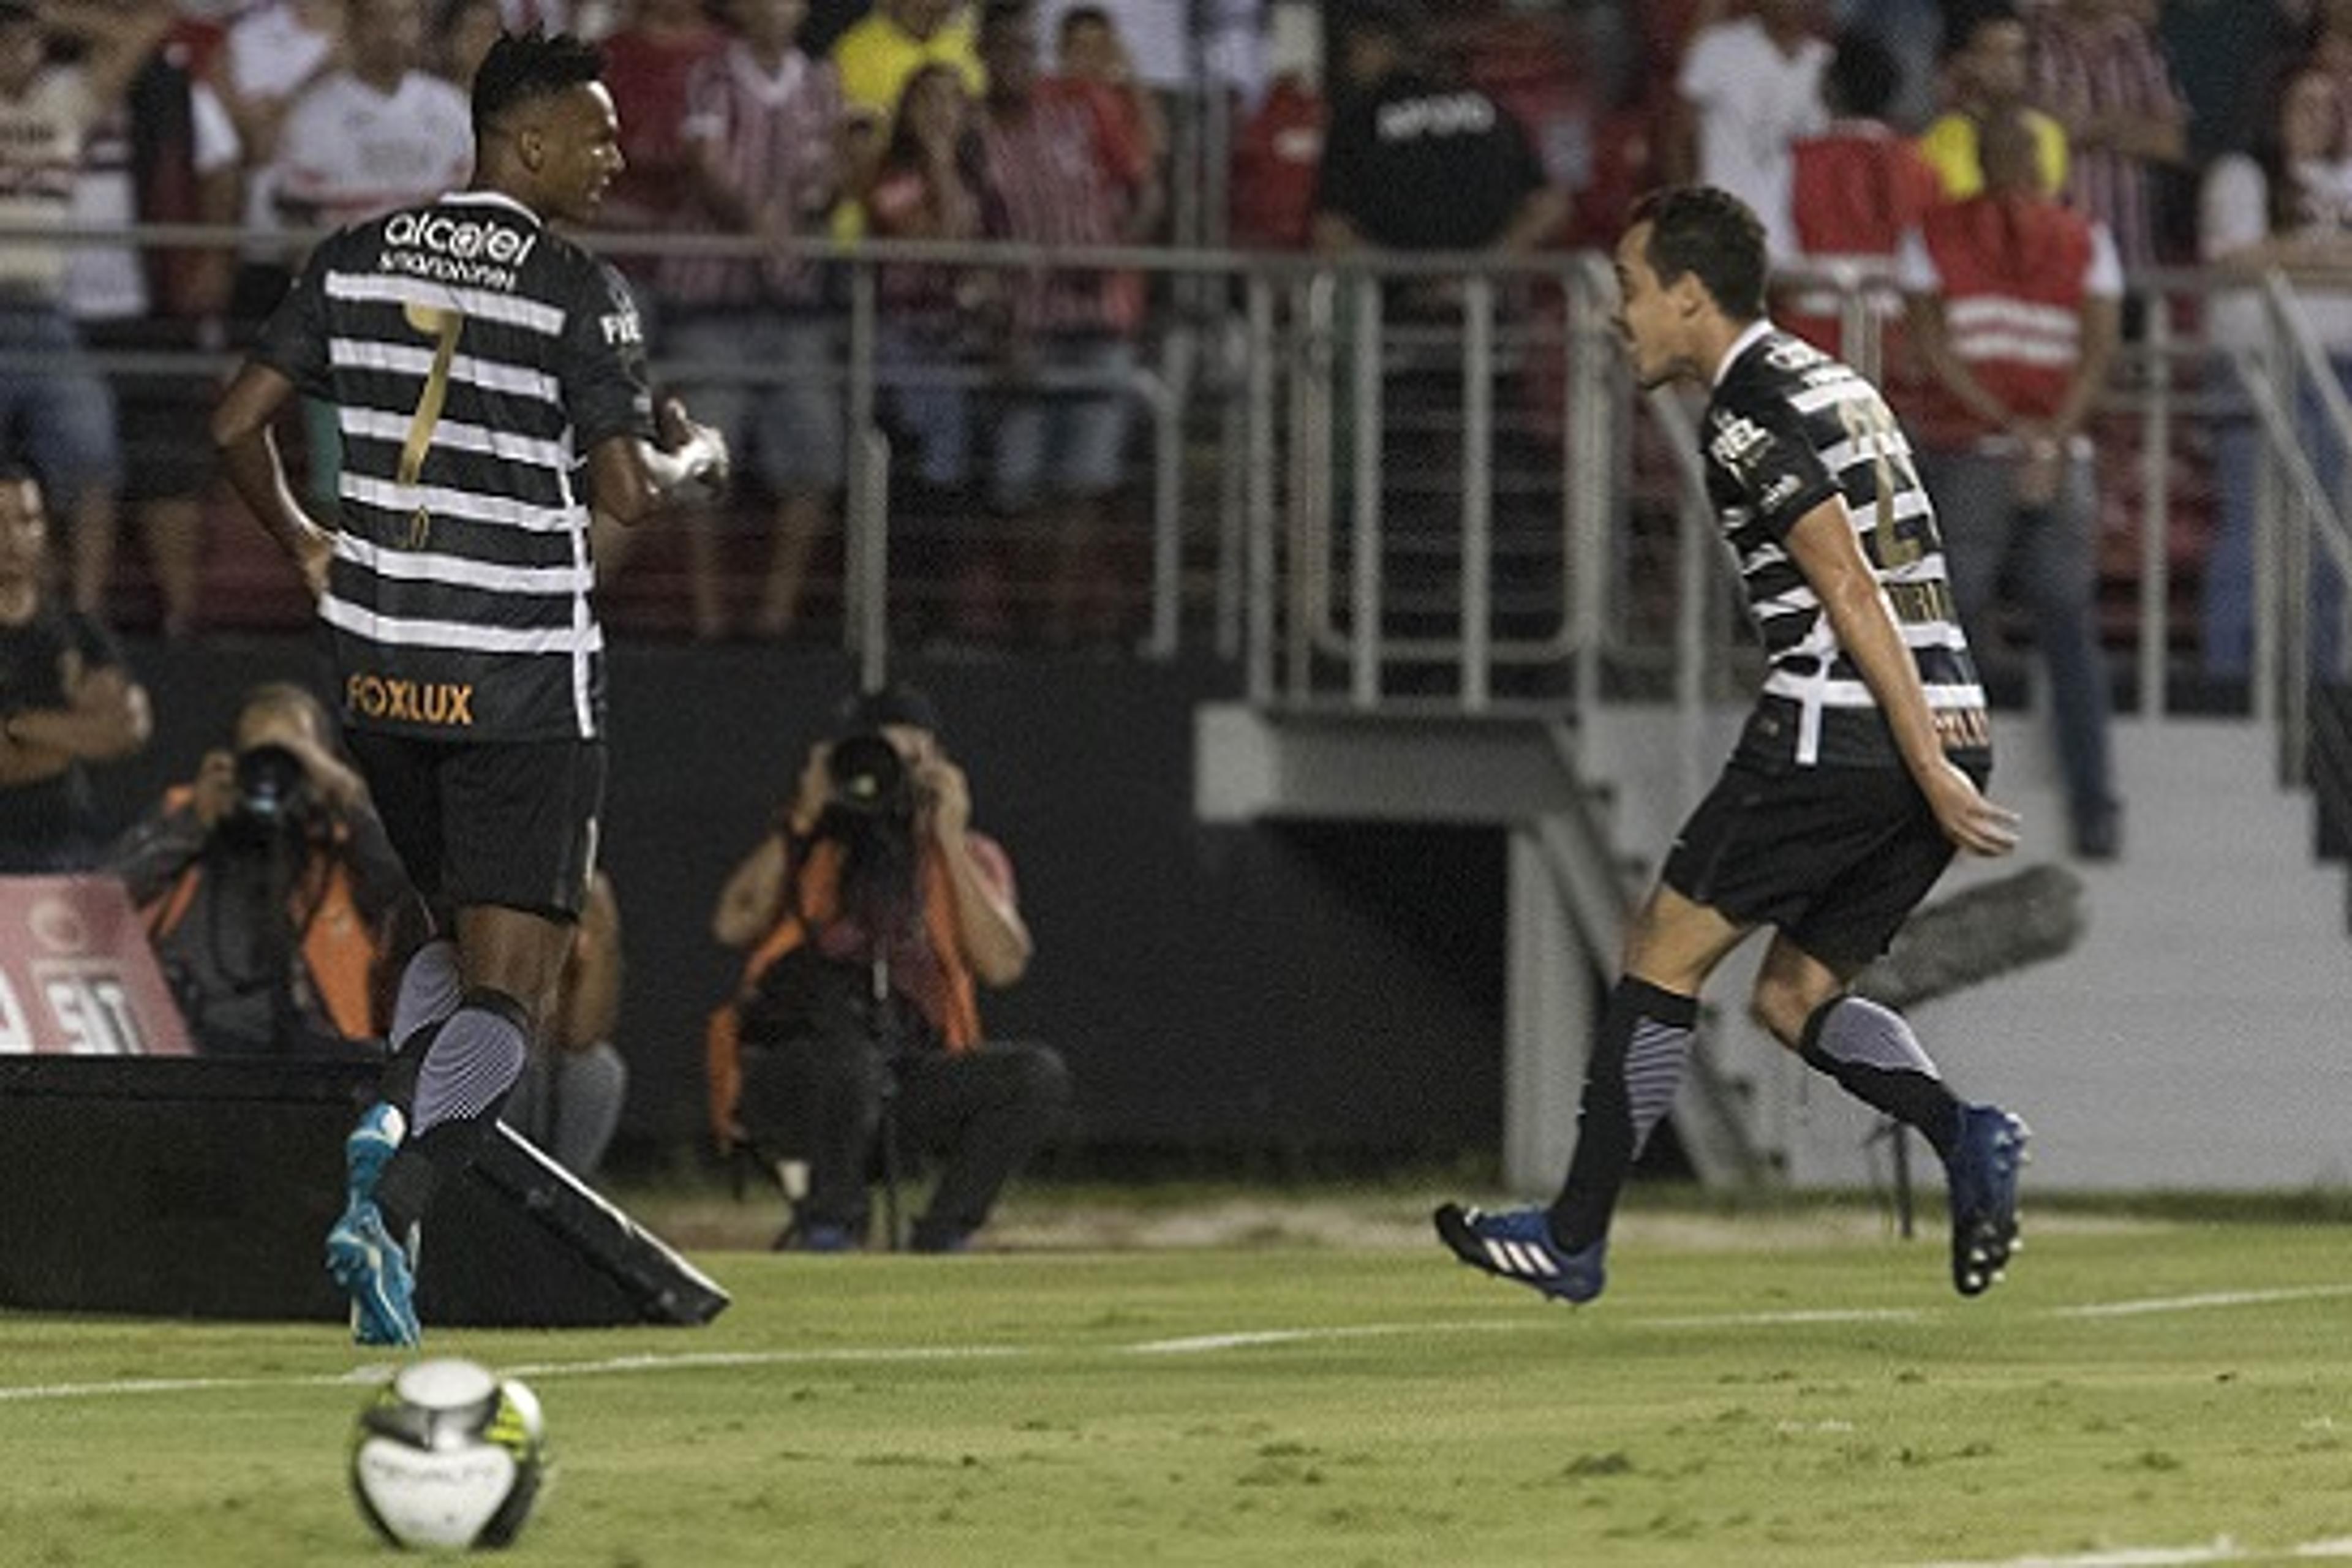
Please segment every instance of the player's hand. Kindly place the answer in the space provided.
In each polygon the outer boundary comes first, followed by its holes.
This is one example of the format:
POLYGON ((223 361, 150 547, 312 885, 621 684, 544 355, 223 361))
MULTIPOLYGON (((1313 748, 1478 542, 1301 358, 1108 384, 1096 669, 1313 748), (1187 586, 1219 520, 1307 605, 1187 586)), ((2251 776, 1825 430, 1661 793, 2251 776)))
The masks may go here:
POLYGON ((1954 844, 1966 852, 1990 858, 2006 855, 2015 848, 2018 839, 2019 814, 1985 797, 1968 773, 1946 758, 1922 784, 1940 828, 1954 844))
POLYGON ((670 489, 671 500, 688 504, 704 504, 717 500, 725 493, 731 469, 731 458, 723 433, 693 419, 681 398, 672 392, 656 397, 655 407, 656 437, 662 450, 682 460, 687 471, 670 489))

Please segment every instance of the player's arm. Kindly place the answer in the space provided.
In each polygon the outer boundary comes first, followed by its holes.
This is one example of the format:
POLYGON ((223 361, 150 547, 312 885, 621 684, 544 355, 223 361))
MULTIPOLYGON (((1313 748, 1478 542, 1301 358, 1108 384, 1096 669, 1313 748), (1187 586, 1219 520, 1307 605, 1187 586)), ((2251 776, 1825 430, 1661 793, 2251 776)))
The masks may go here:
POLYGON ((633 527, 672 507, 707 503, 723 489, 730 461, 721 433, 684 416, 681 405, 676 443, 667 451, 637 435, 615 435, 597 443, 588 453, 589 481, 596 510, 621 526, 633 527))
POLYGON ((632 527, 672 507, 707 503, 723 492, 730 466, 726 441, 719 431, 693 421, 675 395, 656 398, 649 388, 641 323, 625 281, 606 264, 586 280, 593 307, 572 309, 564 341, 563 398, 585 457, 592 508, 620 526, 632 527))
POLYGON ((315 598, 325 591, 327 566, 332 552, 332 534, 309 515, 289 483, 273 431, 274 419, 297 389, 295 382, 277 367, 250 361, 236 374, 215 411, 209 428, 226 477, 246 506, 299 568, 315 598))
POLYGON ((1833 497, 1811 508, 1785 534, 1785 545, 1819 599, 1843 648, 1854 663, 1884 713, 1905 764, 1918 783, 1946 835, 1963 849, 1987 856, 2004 854, 2016 845, 2015 814, 1985 799, 1969 775, 1947 757, 1914 661, 1879 583, 1865 559, 1842 500, 1833 497))

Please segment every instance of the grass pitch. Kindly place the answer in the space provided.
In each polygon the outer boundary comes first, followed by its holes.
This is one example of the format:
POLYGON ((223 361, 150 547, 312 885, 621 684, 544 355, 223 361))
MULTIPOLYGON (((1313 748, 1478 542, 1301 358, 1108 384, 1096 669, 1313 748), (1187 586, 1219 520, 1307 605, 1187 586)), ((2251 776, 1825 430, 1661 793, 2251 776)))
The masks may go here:
MULTIPOLYGON (((709 1329, 546 1332, 427 1331, 432 1352, 467 1355, 528 1378, 545 1404, 559 1478, 507 1563, 582 1568, 714 1568, 729 1564, 1912 1564, 2169 1549, 2125 1562, 2254 1562, 2352 1551, 2352 1235, 2338 1226, 2042 1216, 2007 1284, 1972 1303, 1949 1291, 1939 1235, 1898 1244, 1848 1215, 1696 1221, 1636 1213, 1619 1234, 1609 1295, 1577 1311, 1473 1273, 1411 1235, 1419 1205, 1401 1200, 1385 1244, 1125 1252, 1014 1252, 950 1259, 703 1254, 737 1304, 709 1329)), ((343 1445, 374 1359, 322 1325, 236 1326, 0 1315, 0 1563, 45 1567, 387 1564, 345 1493, 343 1445)))

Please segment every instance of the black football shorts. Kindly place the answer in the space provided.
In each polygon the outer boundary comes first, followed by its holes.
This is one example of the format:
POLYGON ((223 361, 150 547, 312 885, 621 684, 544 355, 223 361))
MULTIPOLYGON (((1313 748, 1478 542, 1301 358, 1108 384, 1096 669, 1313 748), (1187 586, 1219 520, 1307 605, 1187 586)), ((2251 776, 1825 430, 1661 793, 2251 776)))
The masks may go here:
POLYGON ((356 731, 347 737, 391 840, 420 892, 436 907, 500 906, 567 921, 577 918, 595 861, 607 762, 604 742, 574 740, 453 742, 356 731))
MULTIPOLYGON (((1667 857, 1661 878, 1669 888, 1742 925, 1774 925, 1802 951, 1845 973, 1881 955, 1912 910, 1926 897, 1957 852, 1906 770, 1896 768, 1804 767, 1771 773, 1735 760, 1688 818, 1667 857)), ((1990 771, 1961 761, 1981 786, 1990 771)))

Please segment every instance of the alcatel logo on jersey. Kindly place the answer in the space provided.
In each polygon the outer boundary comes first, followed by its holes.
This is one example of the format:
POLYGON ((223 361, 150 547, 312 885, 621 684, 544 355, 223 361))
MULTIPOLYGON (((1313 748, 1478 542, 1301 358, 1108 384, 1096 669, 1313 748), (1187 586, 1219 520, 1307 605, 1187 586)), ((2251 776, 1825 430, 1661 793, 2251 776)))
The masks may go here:
POLYGON ((520 268, 535 247, 539 236, 492 223, 465 221, 436 212, 399 214, 388 221, 383 231, 386 243, 395 246, 415 247, 461 260, 481 260, 520 268))
POLYGON ((471 683, 425 682, 354 673, 346 679, 346 707, 351 712, 367 719, 413 722, 445 727, 470 727, 475 721, 469 707, 475 688, 471 683))

